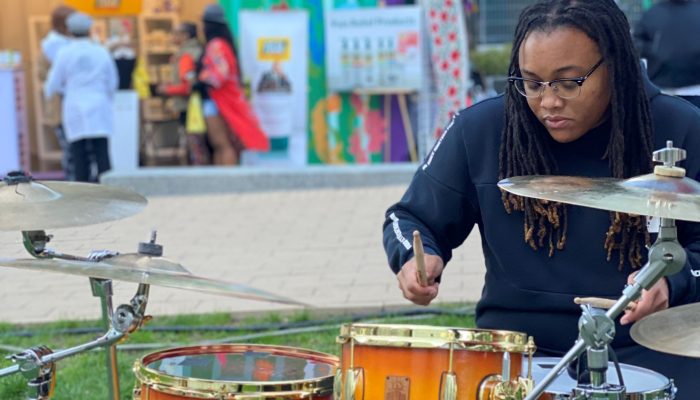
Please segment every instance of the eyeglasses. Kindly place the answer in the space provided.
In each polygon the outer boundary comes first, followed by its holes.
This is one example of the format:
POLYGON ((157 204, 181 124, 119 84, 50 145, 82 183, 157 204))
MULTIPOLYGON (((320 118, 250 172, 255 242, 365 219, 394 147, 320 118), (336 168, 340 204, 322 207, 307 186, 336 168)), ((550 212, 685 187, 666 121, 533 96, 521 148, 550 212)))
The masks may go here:
POLYGON ((573 78, 567 78, 557 79, 550 81, 541 81, 514 76, 510 76, 508 80, 516 89, 520 94, 528 98, 539 98, 544 92, 545 86, 549 86, 556 95, 563 99, 570 99, 578 97, 581 92, 581 87, 583 84, 603 62, 602 57, 584 76, 573 78))

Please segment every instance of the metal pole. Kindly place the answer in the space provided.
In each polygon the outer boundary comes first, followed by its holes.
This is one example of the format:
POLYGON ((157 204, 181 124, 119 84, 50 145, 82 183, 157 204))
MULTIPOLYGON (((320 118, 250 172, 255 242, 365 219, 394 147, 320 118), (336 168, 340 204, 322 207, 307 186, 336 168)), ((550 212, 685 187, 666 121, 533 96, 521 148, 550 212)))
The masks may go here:
MULTIPOLYGON (((100 297, 101 304, 102 320, 104 327, 109 330, 111 326, 112 316, 112 281, 103 279, 90 278, 94 297, 100 297)), ((119 400, 119 381, 117 357, 117 351, 116 346, 112 344, 105 349, 105 362, 108 379, 108 400, 119 400)))
MULTIPOLYGON (((107 333, 94 341, 71 348, 55 352, 41 357, 41 362, 44 364, 58 361, 95 348, 115 343, 124 337, 126 333, 110 329, 107 333)), ((0 378, 20 372, 20 368, 19 365, 14 365, 0 370, 0 378)))

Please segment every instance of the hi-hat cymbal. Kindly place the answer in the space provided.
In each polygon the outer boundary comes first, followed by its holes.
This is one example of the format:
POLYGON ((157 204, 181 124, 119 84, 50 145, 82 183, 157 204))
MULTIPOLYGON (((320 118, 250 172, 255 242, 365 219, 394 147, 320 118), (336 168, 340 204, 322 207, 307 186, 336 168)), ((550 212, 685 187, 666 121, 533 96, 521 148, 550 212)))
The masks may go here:
POLYGON ((596 178, 565 176, 543 176, 539 175, 512 177, 499 181, 498 186, 504 190, 520 196, 594 208, 639 215, 700 222, 700 183, 688 178, 677 178, 649 174, 624 180, 612 178, 596 178))
POLYGON ((182 265, 161 257, 155 257, 136 254, 124 254, 104 259, 98 262, 94 261, 67 260, 63 259, 0 259, 0 267, 9 267, 30 270, 56 272, 89 277, 155 285, 183 289, 188 289, 233 297, 295 305, 303 305, 303 303, 257 289, 234 283, 215 280, 193 275, 182 265))
POLYGON ((13 230, 28 231, 90 225, 124 218, 140 212, 147 203, 146 199, 137 193, 127 189, 104 185, 75 182, 51 181, 33 181, 11 184, 0 181, 0 230, 9 231, 13 230))
POLYGON ((671 308, 647 316, 633 325, 630 332, 633 339, 641 345, 660 352, 696 358, 700 358, 700 302, 671 308))

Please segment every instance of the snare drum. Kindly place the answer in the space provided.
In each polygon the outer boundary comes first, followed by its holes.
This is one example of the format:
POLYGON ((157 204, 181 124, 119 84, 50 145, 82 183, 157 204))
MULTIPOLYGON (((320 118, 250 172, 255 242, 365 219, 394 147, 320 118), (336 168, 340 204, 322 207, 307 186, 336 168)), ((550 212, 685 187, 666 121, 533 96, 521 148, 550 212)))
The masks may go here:
POLYGON ((299 399, 332 400, 334 376, 338 363, 338 358, 332 355, 308 350, 278 346, 234 344, 230 345, 199 346, 176 348, 147 355, 135 363, 133 369, 137 379, 133 400, 219 399, 233 400, 242 399, 299 399))
POLYGON ((534 345, 524 333, 473 329, 410 325, 348 324, 342 326, 338 341, 342 344, 341 367, 336 376, 336 400, 423 400, 427 399, 466 400, 488 399, 494 390, 494 384, 502 381, 501 376, 505 367, 511 389, 520 389, 523 354, 534 352, 534 345))
MULTIPOLYGON (((622 374, 626 390, 625 400, 674 400, 676 389, 672 381, 662 375, 647 369, 625 364, 620 364, 622 374)), ((573 400, 572 390, 577 386, 577 382, 565 370, 545 389, 545 393, 538 400, 573 400)), ((533 378, 536 383, 542 381, 545 377, 556 365, 560 360, 559 358, 537 357, 533 359, 533 378)), ((607 371, 607 382, 614 384, 619 384, 617 373, 613 363, 609 363, 607 371)))

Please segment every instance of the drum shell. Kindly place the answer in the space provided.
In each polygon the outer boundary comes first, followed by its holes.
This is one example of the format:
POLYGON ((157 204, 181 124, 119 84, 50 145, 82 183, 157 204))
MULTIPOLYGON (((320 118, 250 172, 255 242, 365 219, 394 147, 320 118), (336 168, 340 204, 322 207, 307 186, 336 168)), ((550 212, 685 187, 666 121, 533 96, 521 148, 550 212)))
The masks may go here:
MULTIPOLYGON (((357 341, 348 340, 342 343, 341 364, 342 375, 336 378, 336 386, 339 378, 345 384, 348 372, 352 369, 359 372, 358 384, 355 393, 355 400, 377 400, 397 398, 411 400, 437 399, 441 391, 441 386, 445 376, 449 371, 450 357, 452 357, 452 366, 457 382, 457 400, 478 400, 478 392, 486 378, 502 374, 504 349, 511 345, 513 351, 509 351, 510 357, 510 378, 516 381, 522 372, 524 346, 527 338, 523 333, 497 331, 514 339, 514 343, 492 346, 487 343, 470 343, 458 340, 451 356, 449 345, 434 347, 412 347, 415 343, 403 342, 398 338, 392 338, 388 344, 381 344, 381 340, 362 343, 368 336, 356 335, 357 341), (391 385, 399 385, 397 389, 392 389, 391 385), (400 394, 391 392, 397 390, 400 394)), ((473 329, 430 327, 416 327, 416 329, 433 329, 437 332, 441 329, 456 330, 462 333, 477 333, 487 335, 490 331, 473 329)), ((345 389, 341 389, 340 400, 352 400, 345 398, 345 389)))

